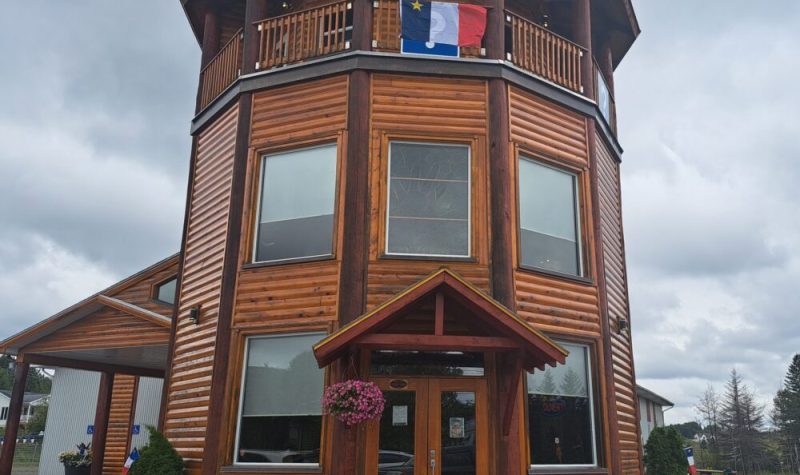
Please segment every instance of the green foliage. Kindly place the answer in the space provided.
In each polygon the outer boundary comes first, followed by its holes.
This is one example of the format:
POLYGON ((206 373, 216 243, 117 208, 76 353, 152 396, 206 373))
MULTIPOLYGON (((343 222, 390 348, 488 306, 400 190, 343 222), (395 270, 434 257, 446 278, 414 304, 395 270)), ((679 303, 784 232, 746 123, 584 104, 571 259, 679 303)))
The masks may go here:
POLYGON ((684 438, 689 439, 693 439, 696 435, 701 433, 702 429, 699 423, 693 421, 691 422, 687 422, 680 424, 669 425, 676 429, 684 438))
POLYGON ((49 406, 46 404, 43 405, 33 407, 33 415, 25 427, 25 432, 29 434, 38 434, 44 430, 49 406))
POLYGON ((132 466, 128 475, 179 475, 183 474, 184 467, 183 460, 165 437, 152 426, 146 426, 150 434, 150 443, 140 450, 140 458, 132 466))
MULTIPOLYGON (((50 394, 51 390, 52 382, 51 378, 38 368, 30 368, 27 378, 25 391, 30 392, 44 394, 50 394)), ((7 390, 11 390, 13 386, 14 376, 14 372, 11 367, 15 361, 14 358, 8 355, 0 355, 0 389, 7 390)))
POLYGON ((687 473, 688 463, 683 450, 684 441, 678 431, 672 427, 660 427, 654 429, 649 436, 645 449, 645 462, 648 473, 662 475, 684 475, 687 473))
POLYGON ((784 387, 778 391, 774 401, 774 407, 772 415, 773 422, 779 430, 779 445, 783 456, 781 460, 795 472, 800 471, 800 354, 795 354, 784 379, 784 387))

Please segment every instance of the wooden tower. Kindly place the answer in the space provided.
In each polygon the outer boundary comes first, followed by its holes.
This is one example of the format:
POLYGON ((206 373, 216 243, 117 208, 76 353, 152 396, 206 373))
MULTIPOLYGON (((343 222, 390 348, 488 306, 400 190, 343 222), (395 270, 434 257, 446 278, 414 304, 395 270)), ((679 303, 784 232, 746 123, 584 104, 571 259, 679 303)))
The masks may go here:
POLYGON ((193 473, 424 474, 643 474, 630 330, 619 177, 621 150, 616 137, 613 72, 640 32, 630 0, 468 0, 487 9, 486 31, 480 48, 460 48, 457 58, 403 53, 399 0, 181 0, 202 52, 176 307, 162 407, 162 427, 193 473), (351 378, 375 381, 385 392, 388 406, 381 420, 349 428, 320 412, 319 401, 325 385, 351 378))

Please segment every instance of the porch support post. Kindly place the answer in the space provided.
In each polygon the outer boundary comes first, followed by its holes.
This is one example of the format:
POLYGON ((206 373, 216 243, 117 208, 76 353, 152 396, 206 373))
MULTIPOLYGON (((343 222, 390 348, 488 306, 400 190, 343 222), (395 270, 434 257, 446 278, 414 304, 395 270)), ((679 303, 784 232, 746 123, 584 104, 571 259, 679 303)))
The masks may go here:
POLYGON ((371 50, 373 35, 373 0, 353 0, 353 27, 352 48, 356 50, 362 50, 366 51, 371 50))
POLYGON ((491 6, 488 10, 487 18, 486 41, 486 56, 491 59, 495 59, 504 60, 506 51, 505 38, 505 0, 491 0, 491 6))
POLYGON ((243 35, 244 33, 242 74, 248 74, 257 71, 256 64, 259 60, 259 43, 260 33, 255 22, 267 18, 267 0, 246 0, 245 17, 243 35))
POLYGON ((94 430, 91 444, 92 458, 91 475, 102 475, 106 440, 114 381, 114 373, 106 372, 102 372, 99 386, 95 416, 94 421, 94 430))
POLYGON ((575 0, 573 4, 574 5, 573 18, 573 33, 575 42, 586 49, 581 60, 581 84, 583 88, 583 94, 590 99, 595 99, 595 92, 592 55, 593 57, 592 38, 591 15, 591 7, 590 0, 575 0))
MULTIPOLYGON (((370 75, 367 71, 357 70, 350 74, 348 93, 347 156, 345 166, 345 184, 344 227, 342 236, 346 236, 342 249, 342 257, 338 313, 340 327, 348 324, 364 312, 366 304, 366 275, 369 247, 369 210, 368 187, 370 99, 370 75)), ((333 423, 332 456, 331 466, 333 475, 352 475, 364 470, 363 464, 357 464, 357 430, 347 428, 338 420, 333 423)), ((350 362, 344 357, 334 366, 331 381, 336 382, 345 380, 350 362)), ((359 362, 357 357, 350 356, 357 371, 359 362)))
POLYGON ((29 367, 29 363, 18 361, 15 366, 14 380, 6 425, 5 438, 0 456, 0 475, 10 475, 13 465, 13 461, 21 415, 22 415, 25 388, 29 367))

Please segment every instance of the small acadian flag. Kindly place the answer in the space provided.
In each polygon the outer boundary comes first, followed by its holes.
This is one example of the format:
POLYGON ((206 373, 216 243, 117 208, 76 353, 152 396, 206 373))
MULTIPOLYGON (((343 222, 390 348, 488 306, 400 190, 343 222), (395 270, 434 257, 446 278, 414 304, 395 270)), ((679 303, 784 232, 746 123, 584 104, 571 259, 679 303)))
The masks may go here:
POLYGON ((486 9, 480 6, 445 2, 412 0, 402 0, 402 7, 401 18, 402 28, 401 37, 406 40, 466 47, 470 46, 479 47, 486 28, 486 9))
POLYGON ((689 475, 696 475, 697 471, 693 454, 693 448, 688 447, 684 449, 689 467, 689 475))
POLYGON ((139 452, 135 446, 124 464, 122 471, 122 475, 127 474, 132 465, 139 459, 139 452))

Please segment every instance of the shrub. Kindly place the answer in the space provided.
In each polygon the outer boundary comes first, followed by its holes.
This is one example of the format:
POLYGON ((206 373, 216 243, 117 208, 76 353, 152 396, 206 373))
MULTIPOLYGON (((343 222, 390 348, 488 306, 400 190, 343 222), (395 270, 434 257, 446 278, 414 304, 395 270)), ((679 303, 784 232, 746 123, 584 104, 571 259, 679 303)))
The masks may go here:
POLYGON ((183 474, 184 466, 182 457, 178 454, 166 438, 152 426, 146 426, 150 434, 150 443, 140 450, 140 457, 132 466, 128 475, 179 475, 183 474))
POLYGON ((677 430, 671 427, 660 427, 654 429, 649 436, 645 449, 645 461, 648 474, 661 475, 686 475, 688 468, 688 463, 683 448, 683 439, 677 430))

